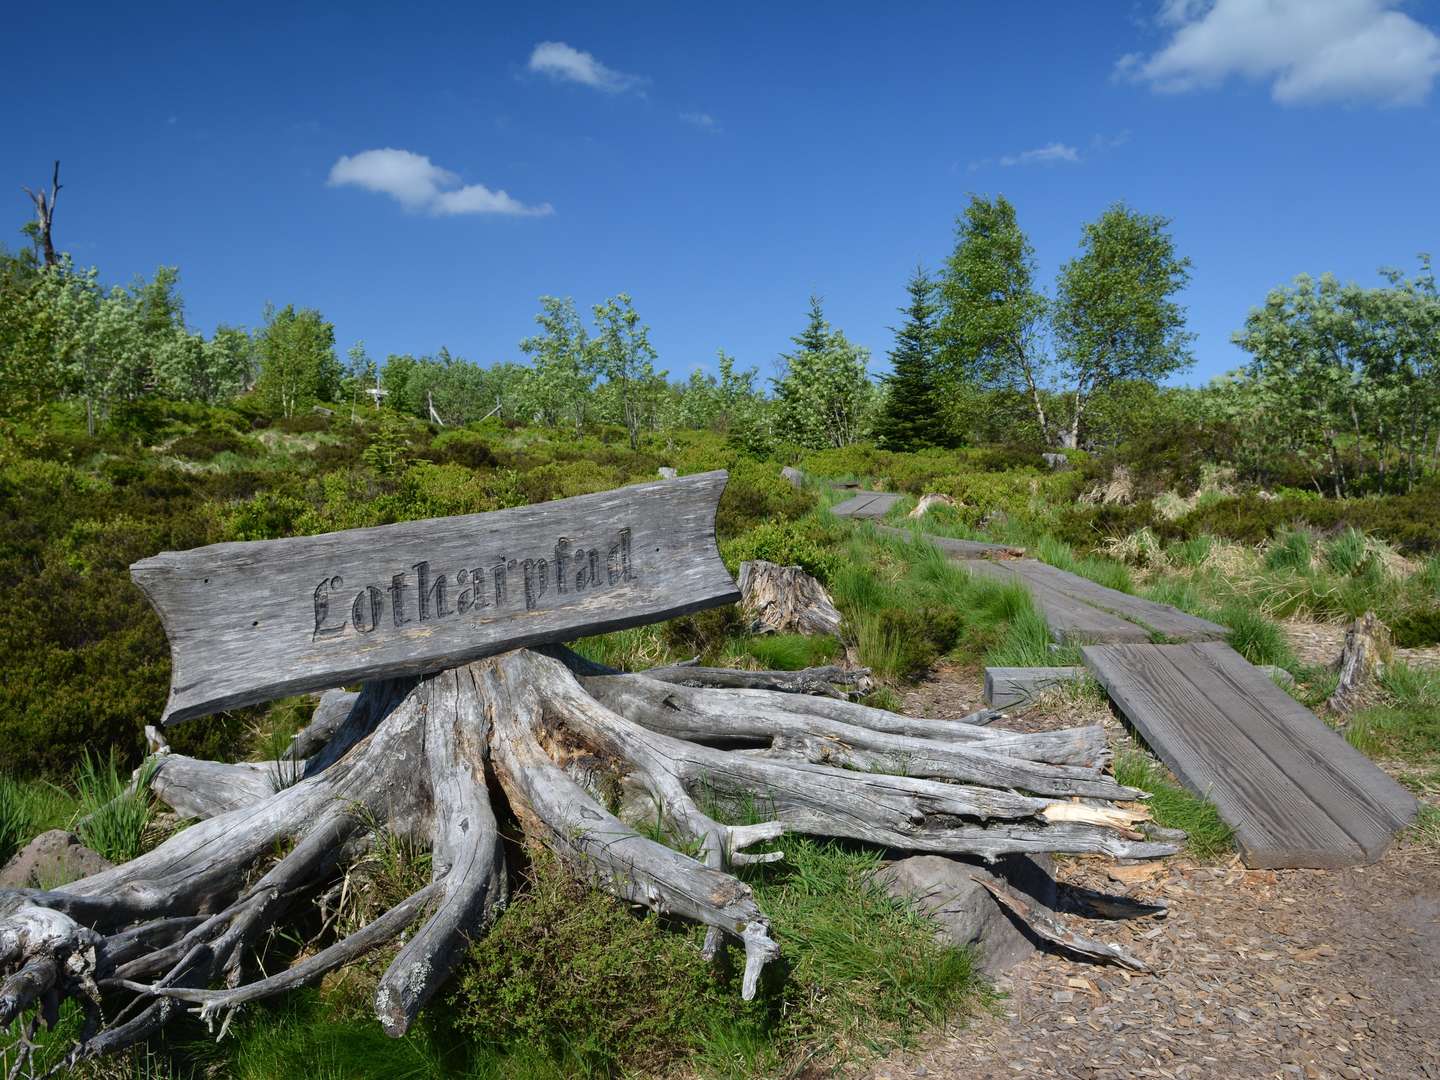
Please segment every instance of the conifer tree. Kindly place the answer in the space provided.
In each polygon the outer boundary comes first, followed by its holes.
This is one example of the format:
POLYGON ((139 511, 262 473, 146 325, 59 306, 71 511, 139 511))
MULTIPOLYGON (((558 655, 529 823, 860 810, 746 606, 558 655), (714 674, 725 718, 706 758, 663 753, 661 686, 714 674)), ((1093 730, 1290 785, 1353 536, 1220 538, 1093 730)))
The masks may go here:
POLYGON ((950 444, 941 414, 936 329, 936 284, 922 265, 918 265, 907 286, 911 302, 901 310, 905 320, 896 331, 896 343, 890 354, 893 370, 886 380, 887 394, 875 428, 878 443, 885 449, 908 451, 950 444))

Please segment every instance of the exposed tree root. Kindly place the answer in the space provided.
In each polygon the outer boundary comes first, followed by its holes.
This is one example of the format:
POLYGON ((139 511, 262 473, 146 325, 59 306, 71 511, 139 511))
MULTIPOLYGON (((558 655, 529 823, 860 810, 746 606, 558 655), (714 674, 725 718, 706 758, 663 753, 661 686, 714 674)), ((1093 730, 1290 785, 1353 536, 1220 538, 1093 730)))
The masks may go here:
POLYGON ((143 1040, 186 1007, 222 1027, 239 1007, 306 984, 413 929, 379 982, 374 1008, 386 1032, 401 1035, 451 972, 470 939, 484 932, 505 906, 506 861, 498 819, 515 818, 530 841, 550 847, 577 875, 625 900, 708 926, 707 950, 735 941, 745 952, 742 994, 753 997, 763 966, 779 954, 766 917, 734 867, 782 859, 781 852, 746 850, 790 832, 850 838, 895 848, 994 857, 1013 852, 1096 852, 1128 857, 1158 856, 1177 850, 1147 837, 1140 792, 1118 785, 1102 771, 1108 756, 1098 728, 1020 736, 969 724, 906 717, 815 693, 809 679, 760 678, 761 690, 736 674, 684 667, 635 676, 607 672, 565 650, 519 650, 426 677, 368 684, 359 695, 328 693, 281 763, 289 767, 207 762, 171 753, 157 737, 152 789, 178 812, 201 820, 135 860, 54 891, 0 890, 0 1026, 26 1016, 14 1074, 24 1075, 35 1026, 52 1023, 63 999, 76 1000, 86 1020, 67 1064, 143 1040), (272 930, 317 904, 384 830, 430 849, 432 881, 366 925, 273 974, 258 976, 251 959, 272 930), (637 831, 640 819, 660 823, 679 851, 637 831), (757 823, 728 824, 740 810, 758 810, 757 823))

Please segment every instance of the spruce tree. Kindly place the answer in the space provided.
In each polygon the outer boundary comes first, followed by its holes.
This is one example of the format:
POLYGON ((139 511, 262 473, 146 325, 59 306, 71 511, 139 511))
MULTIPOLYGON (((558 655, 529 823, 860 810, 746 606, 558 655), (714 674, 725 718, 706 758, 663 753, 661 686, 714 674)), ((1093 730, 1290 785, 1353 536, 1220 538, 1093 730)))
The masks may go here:
POLYGON ((885 402, 876 423, 877 442, 885 449, 905 451, 949 445, 950 440, 941 416, 941 397, 938 384, 938 353, 935 321, 938 308, 935 282, 922 266, 916 268, 907 286, 911 302, 900 310, 905 319, 896 332, 896 343, 890 354, 893 370, 886 380, 887 392, 885 402))

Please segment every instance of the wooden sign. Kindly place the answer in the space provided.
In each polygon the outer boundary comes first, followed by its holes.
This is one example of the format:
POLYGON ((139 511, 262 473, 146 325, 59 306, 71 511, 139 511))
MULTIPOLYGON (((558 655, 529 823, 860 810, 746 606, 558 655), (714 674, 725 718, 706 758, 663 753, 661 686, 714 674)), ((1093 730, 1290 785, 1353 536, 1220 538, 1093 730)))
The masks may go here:
POLYGON ((130 572, 160 613, 172 650, 172 687, 162 724, 297 693, 372 679, 424 673, 509 649, 576 638, 665 619, 740 599, 716 547, 713 520, 728 474, 717 471, 525 507, 289 539, 218 544, 183 552, 169 552, 135 563, 130 572))

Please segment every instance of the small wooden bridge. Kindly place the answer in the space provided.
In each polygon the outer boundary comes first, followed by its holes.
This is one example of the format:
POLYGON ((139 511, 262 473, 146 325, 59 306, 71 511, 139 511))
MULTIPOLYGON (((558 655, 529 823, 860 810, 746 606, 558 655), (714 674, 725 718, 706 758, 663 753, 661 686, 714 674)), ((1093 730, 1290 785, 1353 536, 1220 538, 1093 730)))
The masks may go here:
MULTIPOLYGON (((1413 796, 1225 643, 1227 628, 1171 607, 1110 589, 998 545, 925 536, 972 572, 993 580, 1025 585, 1057 642, 1081 646, 1083 661, 1148 745, 1187 787, 1210 800, 1233 831, 1245 863, 1253 867, 1338 867, 1371 863, 1382 855, 1396 832, 1412 823, 1419 807, 1413 796)), ((838 516, 873 520, 883 517, 900 498, 894 495, 860 492, 831 510, 838 516)), ((909 534, 877 525, 889 533, 909 534)))

